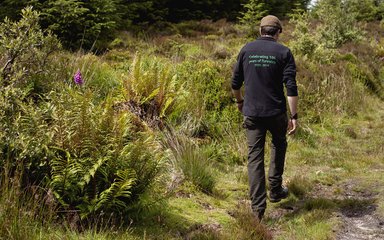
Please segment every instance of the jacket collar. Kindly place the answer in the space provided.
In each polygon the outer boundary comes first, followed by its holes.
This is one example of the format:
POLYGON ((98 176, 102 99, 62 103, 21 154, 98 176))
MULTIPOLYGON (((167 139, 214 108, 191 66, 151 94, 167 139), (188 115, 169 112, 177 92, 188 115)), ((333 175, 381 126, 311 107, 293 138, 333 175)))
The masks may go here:
POLYGON ((258 37, 257 40, 264 40, 277 42, 276 41, 273 37, 264 36, 260 36, 262 37, 258 37))

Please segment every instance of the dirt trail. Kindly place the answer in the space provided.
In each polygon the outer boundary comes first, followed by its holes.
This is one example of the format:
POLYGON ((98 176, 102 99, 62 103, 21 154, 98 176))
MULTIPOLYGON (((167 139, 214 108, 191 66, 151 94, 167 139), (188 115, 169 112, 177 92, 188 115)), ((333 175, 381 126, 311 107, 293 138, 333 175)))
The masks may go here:
POLYGON ((336 239, 343 240, 384 240, 384 220, 375 214, 376 207, 373 205, 369 205, 362 209, 358 209, 351 211, 343 211, 341 216, 342 220, 344 226, 336 239))
MULTIPOLYGON (((346 190, 344 194, 344 199, 356 199, 363 202, 367 202, 367 204, 363 204, 359 207, 353 207, 341 209, 341 212, 338 216, 343 224, 341 229, 338 232, 336 239, 341 240, 384 240, 384 216, 378 214, 375 202, 382 201, 380 193, 373 194, 370 191, 374 189, 381 191, 384 189, 384 182, 376 182, 375 186, 370 186, 370 188, 365 188, 366 192, 357 192, 353 190, 358 184, 353 180, 349 180, 349 183, 343 186, 346 190)), ((384 132, 380 124, 384 119, 384 112, 380 110, 381 120, 375 123, 380 125, 371 130, 375 130, 375 137, 384 139, 384 132)), ((375 171, 384 174, 384 170, 383 165, 376 165, 374 169, 367 169, 367 171, 375 171)))

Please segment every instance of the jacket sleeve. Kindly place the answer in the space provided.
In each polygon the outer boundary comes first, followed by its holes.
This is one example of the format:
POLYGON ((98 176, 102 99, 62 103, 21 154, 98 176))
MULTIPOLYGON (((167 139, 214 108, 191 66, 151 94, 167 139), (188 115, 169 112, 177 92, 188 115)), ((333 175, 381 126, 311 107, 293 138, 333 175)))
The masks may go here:
POLYGON ((298 91, 296 81, 296 66, 294 58, 291 52, 292 51, 288 51, 286 58, 286 64, 284 68, 283 75, 283 80, 285 84, 287 91, 287 96, 298 96, 298 91))
POLYGON ((235 66, 233 73, 232 82, 232 89, 237 90, 239 90, 242 86, 244 81, 243 62, 242 58, 243 58, 244 53, 241 51, 238 56, 236 65, 235 66))

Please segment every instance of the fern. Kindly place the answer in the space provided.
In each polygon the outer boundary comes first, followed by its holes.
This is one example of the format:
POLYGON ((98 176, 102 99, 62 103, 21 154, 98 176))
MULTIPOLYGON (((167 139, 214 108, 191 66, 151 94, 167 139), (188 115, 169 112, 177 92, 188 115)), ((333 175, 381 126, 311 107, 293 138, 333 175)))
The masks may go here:
POLYGON ((101 193, 96 206, 96 210, 103 208, 103 209, 107 209, 111 206, 116 207, 119 209, 123 209, 127 207, 127 202, 123 200, 129 199, 131 195, 131 189, 135 183, 136 179, 136 175, 134 171, 130 169, 125 169, 127 170, 122 170, 117 172, 117 176, 115 180, 110 187, 101 193))
POLYGON ((107 158, 100 158, 97 162, 92 165, 89 169, 82 169, 82 171, 84 174, 82 178, 79 183, 79 186, 83 189, 91 180, 91 178, 95 177, 96 172, 100 170, 100 167, 109 159, 107 158))
POLYGON ((178 83, 178 78, 170 64, 159 59, 144 59, 137 53, 132 64, 130 73, 127 79, 123 82, 125 97, 130 103, 132 112, 136 113, 142 119, 151 125, 152 125, 151 121, 165 118, 167 116, 173 111, 174 107, 183 96, 184 91, 181 84, 178 83))
POLYGON ((78 189, 76 186, 78 176, 83 173, 81 165, 72 158, 70 153, 66 150, 53 147, 52 150, 56 150, 56 157, 52 159, 50 163, 52 171, 51 172, 51 179, 50 186, 53 190, 53 192, 58 200, 63 206, 67 206, 77 198, 78 189))

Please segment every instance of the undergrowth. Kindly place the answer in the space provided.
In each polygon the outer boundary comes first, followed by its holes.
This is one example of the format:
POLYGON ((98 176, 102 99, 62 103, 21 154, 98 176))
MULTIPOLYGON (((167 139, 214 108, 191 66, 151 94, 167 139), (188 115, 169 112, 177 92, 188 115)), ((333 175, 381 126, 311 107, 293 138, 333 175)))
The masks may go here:
MULTIPOLYGON (((284 204, 302 207, 296 212, 276 218, 272 216, 266 218, 267 227, 256 222, 245 202, 247 181, 245 168, 247 149, 242 123, 242 117, 233 103, 230 91, 231 70, 247 33, 244 29, 224 21, 213 22, 209 21, 180 23, 174 26, 180 34, 168 36, 149 36, 144 40, 124 32, 111 46, 112 50, 100 56, 82 52, 72 53, 64 52, 55 37, 38 26, 38 14, 29 9, 24 10, 22 19, 18 22, 5 21, 0 26, 1 79, 0 102, 0 163, 1 173, 0 236, 9 239, 24 239, 62 235, 68 238, 134 239, 139 238, 240 239, 273 239, 269 227, 275 227, 289 239, 328 239, 332 234, 326 217, 337 209, 344 207, 359 207, 362 202, 334 201, 328 198, 314 198, 310 194, 317 185, 335 186, 340 180, 339 175, 352 173, 362 166, 367 166, 378 158, 374 156, 361 161, 356 160, 364 150, 356 147, 363 133, 354 125, 345 121, 359 117, 383 98, 384 70, 381 64, 384 53, 382 45, 384 38, 374 30, 383 28, 377 21, 374 29, 364 26, 355 15, 344 12, 342 6, 330 7, 330 1, 324 1, 312 12, 296 12, 285 25, 294 32, 288 33, 286 44, 294 51, 298 68, 298 82, 300 97, 301 128, 296 136, 290 139, 291 148, 287 158, 303 168, 303 173, 288 171, 291 196, 284 204), (199 207, 199 213, 209 213, 209 219, 199 216, 194 222, 180 210, 169 210, 168 202, 192 212, 199 207), (355 150, 347 156, 357 161, 351 162, 341 156, 342 145, 355 150), (73 76, 78 70, 82 75, 83 84, 74 83, 73 76)), ((373 154, 382 150, 363 145, 373 154)))

